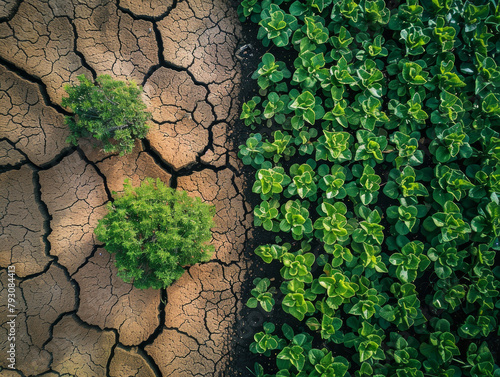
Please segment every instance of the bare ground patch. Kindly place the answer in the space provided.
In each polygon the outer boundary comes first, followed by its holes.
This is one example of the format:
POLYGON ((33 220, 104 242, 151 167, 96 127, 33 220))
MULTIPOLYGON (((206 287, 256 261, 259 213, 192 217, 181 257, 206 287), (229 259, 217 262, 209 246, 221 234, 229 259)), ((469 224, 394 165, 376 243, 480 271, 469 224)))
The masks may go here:
MULTIPOLYGON (((250 210, 243 195, 243 182, 231 137, 237 116, 240 73, 234 54, 240 35, 236 13, 230 2, 195 0, 180 1, 134 0, 103 1, 28 0, 3 2, 0 11, 0 298, 7 291, 7 267, 14 264, 17 274, 17 357, 15 370, 8 370, 6 358, 0 358, 0 372, 6 376, 145 376, 222 376, 230 360, 230 343, 240 303, 241 285, 248 267, 243 255, 250 219, 250 210), (93 231, 114 191, 121 191, 126 177, 136 185, 147 176, 158 177, 171 186, 181 188, 217 206, 216 226, 213 242, 217 249, 211 262, 191 267, 177 283, 163 291, 140 291, 118 279, 112 259, 95 238, 93 231), (59 105, 64 94, 63 85, 76 82, 76 76, 83 73, 92 78, 105 73, 121 79, 133 79, 144 86, 144 99, 153 115, 150 135, 142 142, 138 142, 132 154, 122 157, 103 153, 88 140, 78 147, 68 146, 64 116, 70 113, 59 105)), ((0 350, 7 347, 7 305, 3 300, 0 304, 0 350)))

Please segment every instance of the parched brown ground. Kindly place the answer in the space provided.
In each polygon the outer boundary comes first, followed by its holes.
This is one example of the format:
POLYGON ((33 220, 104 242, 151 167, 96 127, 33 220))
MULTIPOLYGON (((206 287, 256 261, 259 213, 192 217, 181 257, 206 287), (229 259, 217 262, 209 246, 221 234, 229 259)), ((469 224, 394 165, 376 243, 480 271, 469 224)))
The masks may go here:
POLYGON ((243 182, 231 137, 238 109, 237 98, 240 82, 240 71, 234 56, 240 36, 237 15, 228 0, 0 0, 0 268, 0 375, 5 376, 151 377, 220 376, 230 361, 230 344, 240 303, 241 286, 249 266, 242 256, 243 245, 248 236, 250 209, 243 197, 243 182), (97 222, 106 212, 106 205, 113 193, 121 191, 126 177, 136 186, 146 177, 156 177, 216 205, 217 211, 213 242, 217 250, 210 262, 190 267, 180 280, 165 291, 139 290, 117 278, 113 260, 93 234, 97 222), (133 79, 144 87, 143 98, 153 116, 150 133, 144 142, 138 142, 132 154, 125 156, 105 155, 87 139, 77 148, 65 143, 68 132, 63 120, 67 111, 60 106, 64 84, 74 83, 80 73, 92 78, 105 73, 120 79, 133 79), (16 266, 16 370, 10 370, 5 356, 8 344, 7 266, 16 266))

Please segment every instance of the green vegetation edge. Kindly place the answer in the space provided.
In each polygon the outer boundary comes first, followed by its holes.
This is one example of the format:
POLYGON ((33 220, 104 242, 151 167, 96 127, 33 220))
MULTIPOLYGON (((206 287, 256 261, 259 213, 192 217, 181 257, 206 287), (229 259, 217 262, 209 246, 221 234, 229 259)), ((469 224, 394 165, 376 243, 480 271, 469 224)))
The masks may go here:
POLYGON ((271 312, 271 318, 290 318, 280 326, 268 321, 255 336, 249 350, 275 361, 273 370, 267 371, 258 363, 251 372, 256 376, 421 376, 500 376, 500 369, 494 358, 498 357, 500 269, 497 258, 500 212, 499 198, 500 186, 500 5, 495 1, 431 0, 302 0, 243 0, 238 8, 240 20, 259 24, 258 38, 268 50, 252 77, 257 80, 261 93, 242 104, 241 120, 255 131, 240 148, 239 157, 257 170, 252 190, 262 201, 254 209, 254 224, 277 234, 275 243, 259 245, 254 252, 281 272, 281 280, 276 287, 267 276, 257 279, 247 306, 271 312))

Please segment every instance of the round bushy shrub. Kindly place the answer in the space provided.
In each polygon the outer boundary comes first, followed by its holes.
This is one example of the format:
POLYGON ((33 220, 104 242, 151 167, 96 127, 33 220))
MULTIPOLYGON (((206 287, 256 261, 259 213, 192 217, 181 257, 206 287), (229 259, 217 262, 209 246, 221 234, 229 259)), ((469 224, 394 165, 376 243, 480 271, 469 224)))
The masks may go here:
POLYGON ((65 90, 69 96, 62 99, 62 105, 69 108, 74 112, 74 116, 66 116, 65 120, 70 129, 71 134, 66 141, 78 146, 78 138, 91 136, 103 143, 103 151, 108 152, 120 152, 120 155, 131 152, 134 146, 135 139, 141 139, 145 137, 149 129, 147 123, 151 114, 145 111, 146 106, 141 99, 142 88, 132 81, 128 82, 115 80, 108 75, 98 76, 95 84, 82 75, 78 77, 80 84, 75 86, 66 85, 65 90))
POLYGON ((98 239, 105 244, 105 248, 109 253, 114 253, 119 276, 125 281, 141 289, 151 288, 158 289, 168 287, 184 273, 184 267, 203 261, 209 260, 214 250, 213 245, 209 244, 212 236, 211 229, 214 225, 215 207, 202 202, 200 198, 191 198, 183 191, 172 189, 159 180, 148 178, 138 187, 133 187, 125 180, 124 193, 108 204, 108 214, 100 220, 95 230, 98 239))

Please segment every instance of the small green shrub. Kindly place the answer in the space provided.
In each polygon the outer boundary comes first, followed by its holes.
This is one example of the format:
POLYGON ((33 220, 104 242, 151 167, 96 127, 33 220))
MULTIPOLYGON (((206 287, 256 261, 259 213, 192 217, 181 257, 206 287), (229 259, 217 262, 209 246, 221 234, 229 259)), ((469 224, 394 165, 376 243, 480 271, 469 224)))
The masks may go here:
POLYGON ((97 77, 95 85, 82 74, 78 77, 80 84, 75 86, 66 85, 65 90, 69 96, 62 99, 62 105, 69 108, 74 112, 74 116, 66 116, 65 120, 70 129, 71 134, 66 141, 78 146, 78 138, 91 136, 103 143, 103 151, 108 152, 118 152, 122 155, 132 151, 135 139, 141 139, 145 137, 148 131, 148 127, 146 123, 150 117, 150 113, 143 111, 147 108, 140 98, 142 88, 132 81, 128 83, 112 79, 108 74, 97 77))
POLYGON ((133 188, 127 180, 124 186, 124 193, 108 204, 108 214, 100 220, 95 232, 99 240, 105 243, 106 250, 115 254, 118 275, 126 282, 133 283, 135 287, 142 289, 151 288, 158 289, 168 287, 183 274, 185 266, 209 260, 214 250, 213 245, 209 244, 212 235, 210 229, 214 226, 213 217, 215 213, 214 206, 202 203, 200 199, 189 197, 186 192, 172 189, 159 180, 148 178, 138 187, 133 188))

